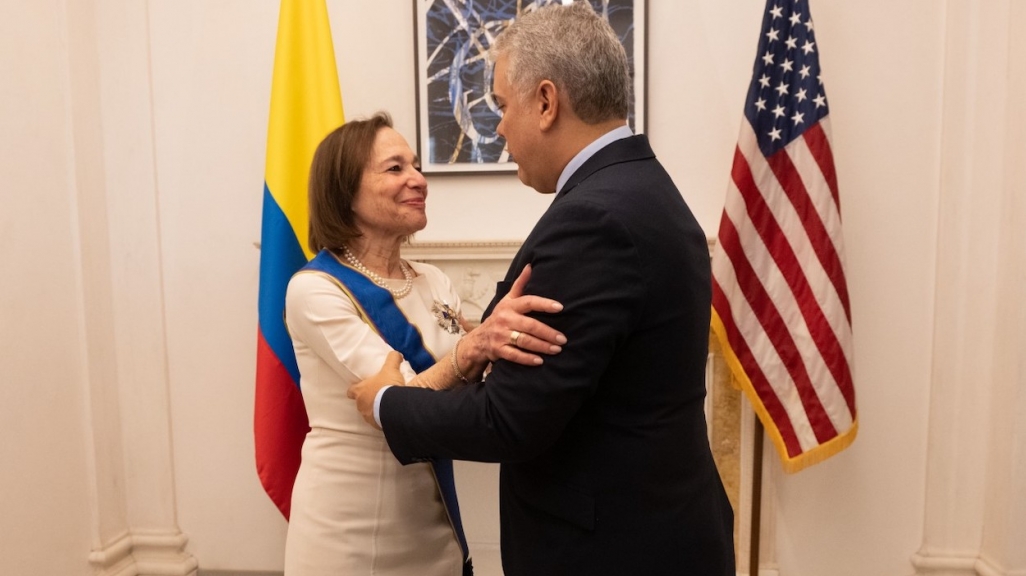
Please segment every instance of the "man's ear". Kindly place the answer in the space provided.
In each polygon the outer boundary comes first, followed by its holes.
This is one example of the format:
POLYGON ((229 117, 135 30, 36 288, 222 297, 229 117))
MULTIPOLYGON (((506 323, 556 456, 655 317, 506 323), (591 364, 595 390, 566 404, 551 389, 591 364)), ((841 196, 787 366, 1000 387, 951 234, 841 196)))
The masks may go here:
POLYGON ((542 131, 547 131, 555 124, 559 111, 559 93, 554 83, 549 80, 543 80, 538 86, 536 92, 536 103, 539 113, 539 126, 542 131))

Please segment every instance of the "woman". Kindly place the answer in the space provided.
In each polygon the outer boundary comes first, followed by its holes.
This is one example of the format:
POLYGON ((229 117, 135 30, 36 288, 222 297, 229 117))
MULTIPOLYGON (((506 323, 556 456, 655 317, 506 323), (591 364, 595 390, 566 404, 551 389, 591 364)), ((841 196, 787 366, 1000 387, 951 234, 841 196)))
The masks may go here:
POLYGON ((427 186, 414 153, 383 112, 366 120, 348 122, 325 138, 316 151, 310 174, 310 248, 319 255, 290 281, 286 297, 286 318, 301 374, 301 388, 311 427, 303 445, 302 462, 293 491, 285 559, 285 576, 362 575, 460 576, 471 572, 451 480, 451 462, 400 466, 391 454, 382 433, 366 424, 345 394, 349 385, 376 374, 390 351, 397 349, 408 361, 401 367, 406 384, 442 389, 479 377, 490 359, 501 357, 526 364, 540 364, 541 358, 529 352, 557 353, 561 334, 522 314, 527 311, 557 311, 558 303, 530 295, 503 302, 505 324, 494 326, 502 320, 479 327, 464 347, 457 347, 467 325, 460 313, 460 301, 449 279, 435 267, 400 259, 400 246, 408 237, 426 226, 425 202, 427 186), (523 333, 516 343, 501 338, 513 329, 523 333))

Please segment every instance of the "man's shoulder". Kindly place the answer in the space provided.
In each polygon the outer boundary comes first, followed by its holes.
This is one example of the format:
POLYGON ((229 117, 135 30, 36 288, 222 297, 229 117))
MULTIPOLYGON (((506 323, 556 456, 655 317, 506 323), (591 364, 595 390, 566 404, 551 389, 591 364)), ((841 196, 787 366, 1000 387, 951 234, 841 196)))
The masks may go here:
POLYGON ((617 174, 638 171, 647 171, 660 170, 661 167, 645 136, 640 135, 615 141, 600 150, 589 159, 582 167, 580 176, 582 176, 580 183, 583 184, 593 179, 595 174, 599 172, 617 174))
POLYGON ((623 211, 638 212, 661 211, 660 206, 670 197, 680 197, 680 192, 668 174, 655 157, 609 163, 595 169, 563 197, 553 204, 553 208, 559 208, 562 203, 564 209, 576 205, 590 205, 599 210, 604 210, 619 214, 623 211))

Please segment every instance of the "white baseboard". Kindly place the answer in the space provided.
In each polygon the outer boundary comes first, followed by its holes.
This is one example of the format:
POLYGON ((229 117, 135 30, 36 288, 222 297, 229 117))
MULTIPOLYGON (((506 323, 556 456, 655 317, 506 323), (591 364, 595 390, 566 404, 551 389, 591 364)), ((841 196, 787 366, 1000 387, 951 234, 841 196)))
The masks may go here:
POLYGON ((915 576, 1016 576, 1012 573, 1005 571, 995 565, 986 558, 979 556, 960 554, 936 550, 921 550, 912 556, 911 561, 916 570, 915 576))
MULTIPOLYGON (((486 544, 471 542, 471 549, 473 552, 473 559, 475 576, 503 576, 503 572, 501 566, 501 554, 498 544, 486 544)), ((779 571, 776 569, 770 569, 764 567, 760 568, 758 576, 779 576, 779 571)), ((736 576, 750 576, 746 573, 738 572, 736 576)), ((208 576, 206 573, 202 573, 198 576, 208 576)), ((234 574, 223 576, 236 576, 234 574)), ((240 573, 239 576, 246 576, 240 573)), ((215 576, 214 574, 210 574, 209 576, 215 576)))
POLYGON ((226 570, 204 570, 200 569, 197 576, 283 576, 283 572, 279 571, 248 571, 226 570))
POLYGON ((124 533, 102 549, 92 551, 89 555, 89 562, 93 567, 95 576, 196 576, 198 561, 183 550, 188 540, 185 535, 179 532, 144 532, 124 533))
MULTIPOLYGON (((498 544, 471 542, 475 572, 475 576, 503 576, 501 565, 501 555, 498 544)), ((195 576, 282 576, 282 572, 270 571, 211 570, 204 570, 200 569, 195 576)), ((774 568, 770 569, 764 567, 759 570, 758 576, 779 576, 779 570, 774 568)), ((999 573, 981 573, 981 576, 1005 576, 999 573)), ((736 576, 748 576, 747 573, 738 572, 736 576)))
POLYGON ((1026 570, 1012 570, 1012 571, 1001 569, 986 557, 982 555, 977 561, 975 566, 978 576, 1026 576, 1026 570))

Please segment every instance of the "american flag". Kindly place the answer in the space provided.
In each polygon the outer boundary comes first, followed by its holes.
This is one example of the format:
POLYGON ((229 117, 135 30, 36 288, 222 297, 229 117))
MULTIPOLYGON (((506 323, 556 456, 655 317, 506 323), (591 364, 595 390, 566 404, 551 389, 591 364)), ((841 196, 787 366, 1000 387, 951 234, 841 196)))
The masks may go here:
POLYGON ((784 469, 791 473, 823 460, 850 445, 857 432, 857 415, 852 373, 851 311, 845 275, 838 187, 829 138, 829 110, 822 80, 815 31, 807 0, 767 0, 758 49, 713 258, 713 328, 733 374, 746 393, 782 459, 784 469))

